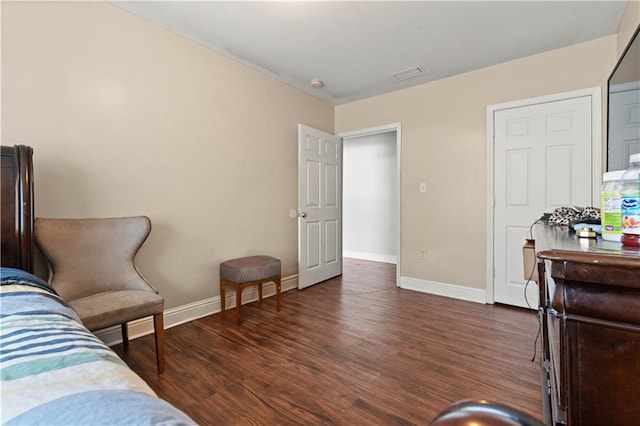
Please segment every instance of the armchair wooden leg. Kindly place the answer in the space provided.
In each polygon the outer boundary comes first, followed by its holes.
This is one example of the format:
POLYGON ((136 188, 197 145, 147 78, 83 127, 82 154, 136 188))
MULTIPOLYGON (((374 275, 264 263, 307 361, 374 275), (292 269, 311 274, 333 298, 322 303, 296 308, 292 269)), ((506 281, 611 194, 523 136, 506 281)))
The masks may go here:
POLYGON ((121 326, 122 341, 124 352, 128 351, 129 346, 128 331, 127 323, 122 323, 121 326))
POLYGON ((158 373, 163 373, 165 369, 164 348, 164 337, 163 318, 163 314, 155 314, 154 317, 155 344, 156 348, 157 364, 158 373))

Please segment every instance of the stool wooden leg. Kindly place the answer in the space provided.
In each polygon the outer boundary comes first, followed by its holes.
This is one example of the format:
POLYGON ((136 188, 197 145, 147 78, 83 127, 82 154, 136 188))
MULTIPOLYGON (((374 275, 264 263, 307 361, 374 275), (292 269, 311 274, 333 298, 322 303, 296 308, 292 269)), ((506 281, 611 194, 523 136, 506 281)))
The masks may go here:
POLYGON ((225 288, 226 286, 226 280, 221 278, 220 281, 220 287, 221 307, 221 311, 223 314, 225 310, 226 300, 225 288))
POLYGON ((263 293, 263 282, 259 282, 261 283, 258 283, 258 287, 259 303, 262 303, 263 293))
POLYGON ((278 311, 282 310, 281 309, 281 277, 282 276, 278 275, 275 280, 276 290, 277 310, 278 311))
POLYGON ((237 324, 241 324, 241 308, 242 304, 241 300, 243 288, 244 287, 240 284, 235 284, 236 288, 236 302, 237 320, 237 324))

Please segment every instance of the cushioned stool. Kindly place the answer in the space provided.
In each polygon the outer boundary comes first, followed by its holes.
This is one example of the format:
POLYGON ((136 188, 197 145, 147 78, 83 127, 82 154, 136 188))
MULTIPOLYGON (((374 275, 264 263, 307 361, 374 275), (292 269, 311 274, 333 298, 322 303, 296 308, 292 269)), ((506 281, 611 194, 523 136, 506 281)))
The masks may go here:
POLYGON ((242 293, 246 287, 253 285, 258 285, 259 302, 262 303, 262 284, 269 282, 274 282, 276 287, 277 311, 281 311, 281 260, 272 257, 261 255, 234 259, 225 261, 220 264, 220 286, 221 308, 223 314, 225 310, 225 289, 226 285, 231 285, 235 287, 236 293, 237 324, 241 324, 241 319, 242 293))

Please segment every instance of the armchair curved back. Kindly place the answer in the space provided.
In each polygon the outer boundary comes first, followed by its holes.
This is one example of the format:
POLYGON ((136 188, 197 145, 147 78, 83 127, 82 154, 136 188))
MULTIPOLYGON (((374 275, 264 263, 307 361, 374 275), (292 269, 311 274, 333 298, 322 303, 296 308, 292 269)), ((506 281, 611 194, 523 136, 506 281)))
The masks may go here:
POLYGON ((134 258, 151 231, 151 221, 145 216, 86 219, 59 219, 37 218, 35 222, 35 231, 36 241, 48 262, 50 269, 49 282, 63 298, 69 301, 99 293, 122 290, 144 290, 158 293, 141 275, 135 266, 134 258))

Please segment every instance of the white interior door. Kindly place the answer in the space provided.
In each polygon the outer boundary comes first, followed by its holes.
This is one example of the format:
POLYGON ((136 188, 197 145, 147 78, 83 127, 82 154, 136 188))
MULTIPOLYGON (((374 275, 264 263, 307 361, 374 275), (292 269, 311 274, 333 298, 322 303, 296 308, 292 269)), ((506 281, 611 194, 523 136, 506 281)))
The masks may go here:
POLYGON ((298 288, 302 289, 341 274, 342 270, 342 140, 338 137, 301 124, 298 127, 298 193, 298 259, 299 267, 298 288))
POLYGON ((590 206, 592 201, 592 116, 590 95, 575 98, 495 111, 494 116, 494 244, 494 301, 522 307, 537 307, 538 299, 537 286, 533 283, 525 288, 522 254, 522 247, 532 224, 544 214, 562 206, 590 206))

